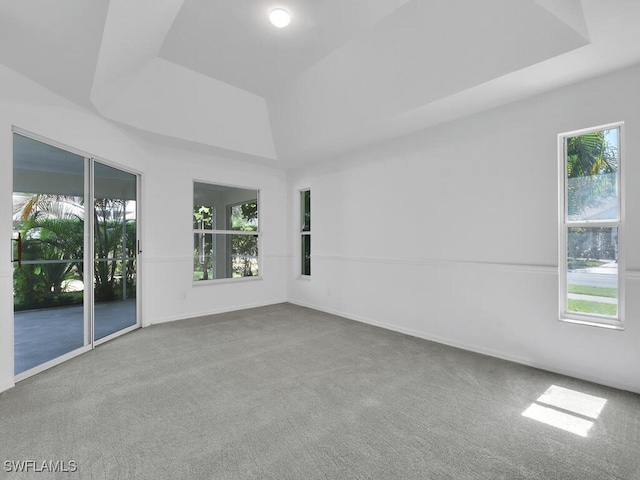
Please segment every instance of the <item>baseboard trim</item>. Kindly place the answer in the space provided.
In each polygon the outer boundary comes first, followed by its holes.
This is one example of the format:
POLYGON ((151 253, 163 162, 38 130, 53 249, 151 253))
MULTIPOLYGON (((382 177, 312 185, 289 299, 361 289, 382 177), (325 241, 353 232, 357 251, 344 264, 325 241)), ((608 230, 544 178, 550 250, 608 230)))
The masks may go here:
POLYGON ((573 372, 569 370, 560 369, 527 358, 509 354, 504 352, 488 349, 443 337, 405 328, 382 322, 375 321, 362 317, 346 313, 305 302, 289 299, 288 303, 342 317, 346 319, 351 320, 430 341, 460 349, 493 357, 562 375, 618 389, 640 394, 640 387, 631 385, 620 382, 613 382, 609 379, 591 375, 585 375, 579 372, 573 372))
POLYGON ((255 308, 263 307, 285 303, 289 302, 285 299, 249 304, 206 311, 162 317, 148 323, 144 326, 147 327, 153 325, 196 318, 238 311, 255 308))
POLYGON ((15 383, 12 381, 13 382, 5 383, 1 383, 0 386, 0 393, 1 393, 15 387, 15 383))

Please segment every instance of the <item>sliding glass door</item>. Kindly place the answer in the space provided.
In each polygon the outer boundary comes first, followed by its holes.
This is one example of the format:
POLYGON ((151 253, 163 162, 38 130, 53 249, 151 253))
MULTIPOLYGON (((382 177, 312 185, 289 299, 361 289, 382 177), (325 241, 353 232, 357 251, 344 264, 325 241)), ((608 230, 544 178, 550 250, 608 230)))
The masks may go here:
POLYGON ((136 307, 136 299, 137 215, 137 179, 135 175, 100 163, 94 162, 94 216, 93 220, 94 232, 94 339, 98 340, 137 324, 136 307))
POLYGON ((86 223, 85 196, 85 176, 87 160, 83 157, 17 134, 14 137, 14 186, 13 191, 14 267, 14 372, 19 374, 88 345, 90 341, 85 304, 85 240, 84 231, 86 223))
POLYGON ((14 372, 20 379, 90 349, 95 345, 138 326, 136 291, 137 286, 138 220, 138 176, 94 160, 16 133, 14 137, 14 177, 13 210, 14 244, 14 372))

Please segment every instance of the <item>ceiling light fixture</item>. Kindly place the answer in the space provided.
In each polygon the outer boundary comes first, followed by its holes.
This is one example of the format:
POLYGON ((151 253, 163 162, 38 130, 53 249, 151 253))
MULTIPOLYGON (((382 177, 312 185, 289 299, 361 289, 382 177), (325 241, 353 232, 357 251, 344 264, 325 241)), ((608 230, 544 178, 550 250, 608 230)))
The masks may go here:
POLYGON ((281 8, 276 8, 270 12, 269 17, 270 22, 275 26, 279 28, 283 28, 289 25, 291 17, 289 13, 285 10, 281 8))

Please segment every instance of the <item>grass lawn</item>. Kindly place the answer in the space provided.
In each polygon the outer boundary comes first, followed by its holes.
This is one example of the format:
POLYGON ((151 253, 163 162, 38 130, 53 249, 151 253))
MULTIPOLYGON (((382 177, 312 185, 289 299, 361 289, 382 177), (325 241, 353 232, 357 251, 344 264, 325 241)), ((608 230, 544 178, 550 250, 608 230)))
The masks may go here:
POLYGON ((203 276, 203 272, 201 271, 194 271, 193 274, 193 279, 194 281, 198 281, 202 280, 203 276))
POLYGON ((617 288, 613 287, 599 287, 595 286, 573 285, 568 285, 568 293, 573 293, 578 294, 614 298, 618 298, 618 293, 617 288))
POLYGON ((598 267, 609 262, 605 261, 574 258, 568 258, 568 262, 567 266, 569 270, 587 268, 598 267))
POLYGON ((617 315, 617 305, 615 304, 602 303, 583 300, 568 299, 568 311, 573 312, 597 314, 612 316, 617 315))

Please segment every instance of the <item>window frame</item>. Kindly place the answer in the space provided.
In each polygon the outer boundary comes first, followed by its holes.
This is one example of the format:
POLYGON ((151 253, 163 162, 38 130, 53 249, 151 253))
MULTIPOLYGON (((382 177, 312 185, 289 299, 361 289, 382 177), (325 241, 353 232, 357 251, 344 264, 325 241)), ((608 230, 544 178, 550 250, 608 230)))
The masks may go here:
POLYGON ((558 134, 558 161, 559 173, 558 204, 559 208, 558 221, 558 266, 559 280, 558 284, 559 302, 559 320, 565 322, 624 331, 625 309, 625 251, 624 246, 625 206, 624 169, 625 158, 624 145, 624 121, 607 124, 558 134), (614 129, 618 129, 618 165, 616 176, 618 191, 617 198, 618 216, 617 220, 569 220, 569 209, 567 179, 567 139, 579 136, 614 129), (618 290, 617 317, 600 314, 570 312, 568 309, 568 283, 567 279, 568 269, 568 233, 570 228, 597 228, 595 227, 617 228, 617 240, 618 262, 617 284, 618 290))
POLYGON ((301 262, 299 271, 301 278, 307 279, 311 279, 311 230, 312 232, 311 223, 311 188, 306 188, 298 190, 299 194, 298 196, 299 200, 299 219, 300 225, 299 229, 300 237, 300 255, 299 257, 301 262), (309 274, 304 273, 305 267, 303 256, 304 255, 303 244, 305 236, 309 236, 309 274), (309 230, 304 230, 304 224, 305 226, 304 218, 306 214, 304 196, 308 191, 309 195, 309 230))
MULTIPOLYGON (((192 179, 192 195, 191 214, 193 218, 193 210, 195 206, 193 195, 195 192, 196 184, 202 184, 244 190, 256 191, 257 216, 258 228, 254 231, 231 230, 227 229, 227 225, 222 226, 225 228, 203 229, 192 228, 192 239, 199 234, 213 235, 215 244, 215 236, 219 234, 224 235, 240 235, 257 236, 257 242, 258 252, 257 257, 258 271, 258 275, 253 276, 235 277, 215 278, 206 280, 193 280, 194 269, 191 270, 192 280, 192 285, 195 286, 207 285, 219 283, 241 282, 259 280, 263 280, 262 231, 262 222, 261 201, 262 193, 261 189, 249 186, 242 186, 197 179, 192 179)), ((225 215, 235 206, 241 205, 246 202, 236 202, 223 206, 225 215)), ((213 216, 216 227, 219 227, 218 209, 214 209, 213 216)), ((216 266, 214 263, 212 271, 216 272, 216 266)), ((228 257, 224 262, 229 262, 228 257)))

